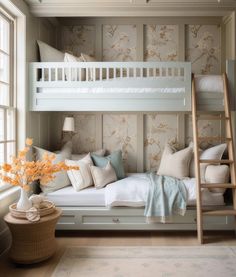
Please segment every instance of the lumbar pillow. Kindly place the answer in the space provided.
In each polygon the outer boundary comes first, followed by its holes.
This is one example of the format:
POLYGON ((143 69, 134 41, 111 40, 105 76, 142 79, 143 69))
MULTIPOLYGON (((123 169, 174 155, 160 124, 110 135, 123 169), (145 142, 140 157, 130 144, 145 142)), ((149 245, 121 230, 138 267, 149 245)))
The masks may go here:
MULTIPOLYGON (((224 142, 224 144, 217 145, 207 149, 203 151, 199 150, 201 151, 199 156, 201 160, 221 160, 222 156, 227 146, 224 142)), ((201 180, 203 182, 205 182, 205 171, 208 164, 200 164, 200 168, 201 180)), ((194 157, 193 157, 190 164, 190 177, 195 177, 195 166, 194 157)))
POLYGON ((77 191, 79 191, 85 188, 93 185, 93 181, 90 168, 93 164, 93 162, 89 153, 82 159, 77 161, 71 160, 66 159, 65 162, 67 166, 79 166, 79 170, 71 170, 67 171, 68 176, 74 189, 77 191))
MULTIPOLYGON (((208 165, 206 168, 205 175, 205 179, 206 183, 228 183, 229 181, 229 166, 227 165, 208 165)), ((211 188, 213 189, 208 189, 212 192, 224 193, 226 189, 222 188, 211 188)))
POLYGON ((98 167, 94 166, 90 166, 91 171, 94 183, 96 188, 98 189, 102 188, 108 184, 113 182, 117 180, 116 172, 115 171, 112 166, 110 161, 108 161, 107 165, 103 168, 98 167))
POLYGON ((103 157, 93 154, 91 154, 92 159, 95 166, 101 167, 105 167, 110 160, 111 164, 115 171, 118 179, 121 179, 125 177, 125 173, 123 165, 122 155, 122 151, 120 150, 112 152, 109 156, 103 157))
POLYGON ((163 152, 159 169, 157 173, 159 175, 165 175, 181 179, 189 176, 189 166, 192 155, 192 148, 188 147, 179 151, 177 151, 172 147, 168 144, 167 144, 163 152))
MULTIPOLYGON (((72 55, 68 53, 65 53, 64 58, 64 62, 83 62, 83 59, 81 57, 77 57, 72 55)), ((77 75, 75 74, 77 73, 72 71, 71 76, 71 80, 74 81, 78 79, 79 80, 79 71, 77 75)), ((86 78, 86 74, 85 69, 82 69, 81 72, 81 79, 80 81, 84 81, 86 78)), ((68 77, 69 75, 67 71, 66 70, 66 74, 65 74, 68 81, 68 77)))
POLYGON ((37 41, 39 48, 40 54, 40 58, 41 62, 63 62, 64 60, 64 53, 43 42, 39 40, 37 40, 37 41))
MULTIPOLYGON (((55 178, 46 185, 40 185, 41 190, 46 194, 60 189, 69 185, 70 185, 70 181, 66 172, 67 171, 61 171, 54 174, 55 178)), ((45 153, 47 153, 50 155, 55 155, 55 159, 53 163, 65 162, 66 159, 70 159, 71 158, 72 146, 71 142, 69 142, 65 144, 60 153, 56 154, 38 147, 34 147, 35 152, 36 156, 36 160, 42 160, 45 153)))

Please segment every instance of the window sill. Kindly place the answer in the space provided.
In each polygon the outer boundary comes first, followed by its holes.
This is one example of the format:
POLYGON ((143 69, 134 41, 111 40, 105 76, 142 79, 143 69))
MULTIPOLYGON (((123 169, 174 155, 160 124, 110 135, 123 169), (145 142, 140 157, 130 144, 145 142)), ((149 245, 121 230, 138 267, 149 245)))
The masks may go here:
POLYGON ((0 193, 0 217, 4 216, 8 211, 9 205, 11 204, 19 198, 20 192, 20 187, 12 187, 0 193))

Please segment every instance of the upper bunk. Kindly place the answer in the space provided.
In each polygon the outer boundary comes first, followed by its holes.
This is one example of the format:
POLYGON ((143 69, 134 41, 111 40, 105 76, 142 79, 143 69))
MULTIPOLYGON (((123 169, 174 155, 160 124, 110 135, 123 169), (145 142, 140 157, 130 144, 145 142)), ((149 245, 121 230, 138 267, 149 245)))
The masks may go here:
MULTIPOLYGON (((191 62, 77 62, 73 63, 69 62, 37 62, 35 63, 30 63, 30 111, 139 111, 143 112, 160 111, 191 111, 191 62)), ((196 80, 199 110, 220 111, 224 111, 223 93, 220 76, 197 76, 196 80)), ((227 61, 227 69, 230 89, 233 93, 234 87, 234 61, 227 61)))

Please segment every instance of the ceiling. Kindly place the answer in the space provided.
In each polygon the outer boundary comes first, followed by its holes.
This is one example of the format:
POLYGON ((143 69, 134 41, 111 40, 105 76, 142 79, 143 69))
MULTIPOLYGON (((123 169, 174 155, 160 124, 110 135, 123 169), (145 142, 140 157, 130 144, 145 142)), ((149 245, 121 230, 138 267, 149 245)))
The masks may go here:
POLYGON ((189 16, 224 16, 236 9, 236 0, 213 0, 159 0, 86 0, 25 0, 30 7, 31 12, 36 16, 87 16, 160 16, 182 16, 187 14, 189 16))

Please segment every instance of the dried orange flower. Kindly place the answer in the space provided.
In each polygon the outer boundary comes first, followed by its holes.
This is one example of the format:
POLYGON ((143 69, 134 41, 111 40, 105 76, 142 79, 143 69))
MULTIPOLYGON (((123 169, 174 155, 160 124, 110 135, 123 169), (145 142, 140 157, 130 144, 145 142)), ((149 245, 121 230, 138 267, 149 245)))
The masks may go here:
POLYGON ((53 162, 56 156, 52 154, 45 153, 42 160, 34 161, 27 161, 26 156, 30 149, 29 147, 33 145, 33 140, 27 137, 26 142, 26 146, 23 150, 19 151, 17 156, 12 158, 12 164, 4 163, 0 168, 0 179, 5 182, 15 186, 19 186, 26 190, 30 190, 30 184, 34 181, 39 180, 41 184, 46 185, 55 178, 55 173, 62 171, 66 171, 72 169, 79 170, 79 166, 67 166, 64 162, 54 163, 53 162))

